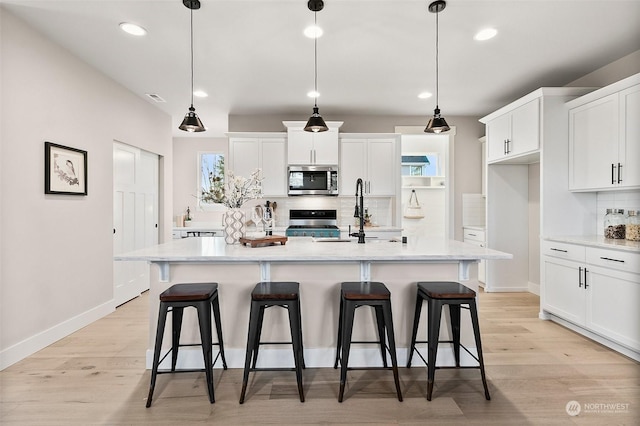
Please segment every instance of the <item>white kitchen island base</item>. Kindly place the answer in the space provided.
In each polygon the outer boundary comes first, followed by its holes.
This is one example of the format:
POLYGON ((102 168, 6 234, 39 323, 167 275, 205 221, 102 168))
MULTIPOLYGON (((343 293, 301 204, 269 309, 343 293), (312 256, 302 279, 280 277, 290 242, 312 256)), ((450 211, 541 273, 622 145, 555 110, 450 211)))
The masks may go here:
MULTIPOLYGON (((251 292, 256 283, 262 280, 300 282, 300 292, 305 362, 307 367, 332 367, 335 359, 340 283, 344 281, 360 281, 364 274, 372 281, 381 281, 390 289, 399 366, 406 364, 415 304, 417 281, 458 281, 477 291, 478 287, 476 262, 480 259, 508 259, 511 255, 451 240, 414 240, 404 245, 398 242, 379 242, 363 244, 314 242, 311 238, 292 238, 283 246, 250 248, 237 245, 227 246, 219 237, 178 240, 120 256, 115 260, 146 260, 151 262, 149 346, 147 352, 147 369, 151 364, 157 320, 159 294, 173 284, 195 282, 218 282, 226 360, 230 368, 243 368, 245 355, 251 292)), ((266 310, 262 341, 280 341, 291 340, 285 310, 266 310)), ((260 351, 258 366, 290 366, 294 364, 290 347, 264 345, 260 351)), ((376 340, 375 318, 371 309, 361 309, 356 312, 353 340, 376 340)), ((350 366, 381 366, 379 346, 354 344, 349 361, 350 366)), ((196 343, 199 339, 195 310, 185 310, 181 342, 196 343)), ((180 349, 178 368, 197 368, 202 366, 201 348, 180 349)), ((461 342, 473 351, 475 347, 469 313, 462 316, 461 342)), ((438 364, 453 364, 453 354, 446 344, 439 348, 438 364)), ((449 332, 448 315, 444 312, 442 335, 447 336, 449 332)), ((463 365, 475 365, 472 358, 461 354, 463 365)), ((422 320, 419 336, 426 336, 426 321, 422 320)), ((163 341, 171 342, 168 334, 163 341)))

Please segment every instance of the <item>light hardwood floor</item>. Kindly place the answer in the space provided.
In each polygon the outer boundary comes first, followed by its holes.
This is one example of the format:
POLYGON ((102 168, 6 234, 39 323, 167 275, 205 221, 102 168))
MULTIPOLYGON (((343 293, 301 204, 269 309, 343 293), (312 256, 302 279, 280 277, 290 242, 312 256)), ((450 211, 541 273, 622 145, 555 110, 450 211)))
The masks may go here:
POLYGON ((307 369, 304 373, 306 403, 298 401, 294 374, 287 372, 255 373, 244 405, 238 405, 242 376, 241 369, 215 370, 216 403, 209 405, 202 373, 159 376, 152 408, 145 408, 150 375, 144 364, 148 325, 148 295, 143 295, 121 307, 114 313, 67 337, 24 360, 0 372, 0 423, 4 425, 52 425, 231 424, 480 424, 505 425, 640 424, 640 364, 551 322, 538 320, 538 297, 531 294, 481 293, 481 327, 487 372, 492 401, 485 401, 478 370, 437 370, 433 400, 426 401, 426 369, 415 362, 413 368, 400 370, 404 402, 397 402, 390 371, 354 371, 350 373, 344 403, 337 403, 338 371, 331 369, 307 369), (568 416, 565 406, 571 401, 577 401, 582 409, 578 416, 568 416))

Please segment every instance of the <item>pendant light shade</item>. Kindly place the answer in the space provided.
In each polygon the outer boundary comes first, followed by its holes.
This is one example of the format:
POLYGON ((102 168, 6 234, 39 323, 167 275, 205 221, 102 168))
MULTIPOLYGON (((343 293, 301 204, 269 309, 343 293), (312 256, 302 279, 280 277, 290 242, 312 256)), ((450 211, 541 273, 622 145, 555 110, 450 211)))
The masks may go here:
POLYGON ((193 63, 193 10, 196 10, 200 8, 200 0, 183 0, 183 4, 190 9, 191 18, 190 29, 190 41, 191 63, 191 104, 179 128, 181 130, 189 132, 204 132, 206 129, 196 113, 193 104, 193 82, 194 78, 193 63))
POLYGON ((436 106, 433 117, 429 121, 424 131, 428 133, 439 133, 449 131, 450 129, 445 119, 441 115, 438 103, 439 81, 439 29, 438 16, 441 11, 445 9, 447 1, 439 0, 431 3, 428 8, 430 12, 436 14, 436 44, 435 48, 436 54, 435 58, 436 70, 436 106))
MULTIPOLYGON (((314 39, 314 85, 315 97, 313 113, 304 128, 304 131, 311 132, 323 132, 329 130, 325 122, 319 113, 319 109, 317 105, 317 95, 318 97, 317 84, 317 35, 314 39)), ((308 0, 308 8, 314 12, 314 23, 317 27, 317 12, 322 10, 324 6, 324 2, 321 0, 308 0)))

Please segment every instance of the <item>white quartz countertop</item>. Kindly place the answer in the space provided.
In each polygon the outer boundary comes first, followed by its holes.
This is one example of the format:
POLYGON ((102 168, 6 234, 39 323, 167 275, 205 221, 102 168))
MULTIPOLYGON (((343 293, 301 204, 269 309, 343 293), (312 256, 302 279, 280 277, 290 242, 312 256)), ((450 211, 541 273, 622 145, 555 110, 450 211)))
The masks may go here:
POLYGON ((631 241, 623 239, 608 239, 601 235, 588 235, 586 236, 563 236, 545 237, 546 240, 560 242, 584 245, 587 246, 634 252, 640 252, 640 241, 631 241))
POLYGON ((317 241, 309 237, 301 237, 289 238, 285 245, 262 246, 254 248, 242 245, 226 245, 223 237, 204 237, 172 240, 166 243, 114 256, 114 260, 161 262, 251 262, 261 261, 270 262, 296 262, 319 261, 324 262, 375 261, 410 261, 449 262, 488 259, 512 259, 511 254, 452 240, 411 237, 407 244, 381 239, 372 240, 362 244, 352 241, 337 240, 333 241, 317 241))

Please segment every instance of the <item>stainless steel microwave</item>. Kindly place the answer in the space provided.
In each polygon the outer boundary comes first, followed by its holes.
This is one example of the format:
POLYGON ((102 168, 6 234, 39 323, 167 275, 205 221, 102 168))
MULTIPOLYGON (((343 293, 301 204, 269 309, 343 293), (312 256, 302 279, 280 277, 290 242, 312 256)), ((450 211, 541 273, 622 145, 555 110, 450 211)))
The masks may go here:
POLYGON ((338 196, 338 166, 314 166, 306 165, 302 166, 290 165, 288 168, 288 195, 292 196, 297 195, 319 195, 338 196))

